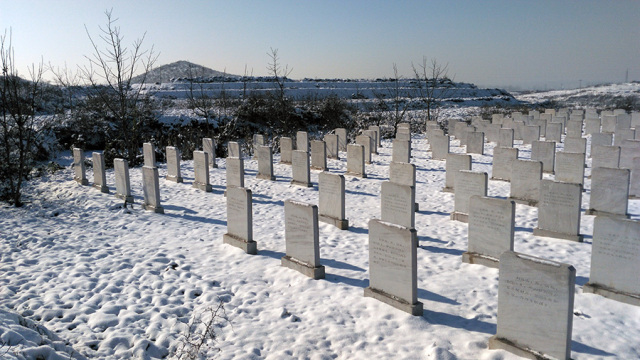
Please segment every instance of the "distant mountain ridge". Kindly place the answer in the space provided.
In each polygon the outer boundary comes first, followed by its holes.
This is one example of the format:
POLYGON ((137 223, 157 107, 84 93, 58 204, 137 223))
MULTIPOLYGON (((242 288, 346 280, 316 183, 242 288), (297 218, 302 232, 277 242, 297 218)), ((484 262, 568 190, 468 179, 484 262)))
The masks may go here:
MULTIPOLYGON (((187 61, 181 60, 152 69, 147 75, 144 83, 169 83, 172 79, 193 77, 196 78, 207 78, 223 76, 234 77, 237 75, 231 75, 196 64, 187 61)), ((138 75, 132 79, 132 83, 141 83, 143 79, 143 75, 138 75)))

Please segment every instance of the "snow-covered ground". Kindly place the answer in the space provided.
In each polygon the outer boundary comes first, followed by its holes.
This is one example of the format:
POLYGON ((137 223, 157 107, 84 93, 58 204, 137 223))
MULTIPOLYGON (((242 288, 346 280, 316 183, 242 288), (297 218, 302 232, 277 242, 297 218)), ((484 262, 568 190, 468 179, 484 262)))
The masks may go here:
POLYGON ((613 108, 621 105, 620 101, 624 99, 635 101, 637 105, 636 106, 640 105, 640 82, 635 82, 631 83, 611 84, 604 85, 592 86, 579 89, 557 90, 527 93, 514 93, 515 98, 523 102, 536 103, 540 103, 547 100, 561 102, 563 106, 578 107, 609 107, 613 108))
MULTIPOLYGON (((380 217, 380 185, 387 179, 392 145, 387 139, 372 165, 367 165, 368 179, 346 176, 347 217, 351 227, 347 232, 320 222, 321 263, 326 267, 326 280, 312 280, 279 264, 285 252, 283 201, 290 199, 318 204, 317 171, 312 171, 313 188, 291 186, 291 166, 278 164, 279 156, 274 156, 276 181, 256 180, 257 161, 245 158, 245 185, 253 191, 253 230, 259 253, 253 257, 221 242, 226 229, 225 159, 218 159, 219 168, 210 170, 214 191, 208 194, 193 188, 193 161, 182 162, 183 184, 165 181, 166 165, 159 163, 161 198, 166 213, 162 215, 142 210, 141 168, 131 168, 131 182, 136 204, 132 209, 122 209, 122 201, 114 198, 114 171, 106 172, 111 195, 74 182, 68 153, 59 157, 66 169, 27 183, 28 204, 21 209, 0 206, 0 359, 49 359, 88 358, 113 359, 169 357, 184 344, 190 320, 208 320, 221 301, 226 315, 215 317, 216 342, 210 344, 204 358, 239 359, 514 359, 518 357, 504 351, 487 349, 487 339, 496 332, 498 270, 462 263, 461 256, 467 247, 467 224, 449 220, 454 194, 439 191, 444 186, 445 162, 432 160, 426 140, 420 134, 414 138, 413 162, 417 167, 417 202, 416 227, 419 238, 418 263, 418 297, 425 307, 424 317, 414 317, 362 295, 368 283, 368 220, 380 217)), ((593 216, 582 215, 580 230, 585 236, 585 243, 533 236, 532 231, 537 223, 537 208, 517 204, 516 213, 515 251, 571 264, 577 269, 572 348, 572 359, 640 359, 640 308, 581 291, 589 277, 593 216)), ((473 155, 473 169, 490 173, 494 143, 485 145, 485 155, 473 155)), ((490 180, 488 196, 508 197, 510 183, 490 180)), ((341 160, 328 160, 329 172, 341 174, 347 169, 344 152, 341 160)), ((629 200, 629 213, 640 220, 640 200, 629 200)), ((583 209, 588 207, 591 183, 586 179, 583 209)), ((517 145, 523 158, 530 157, 530 146, 517 145)), ((465 152, 453 139, 451 152, 465 152)))

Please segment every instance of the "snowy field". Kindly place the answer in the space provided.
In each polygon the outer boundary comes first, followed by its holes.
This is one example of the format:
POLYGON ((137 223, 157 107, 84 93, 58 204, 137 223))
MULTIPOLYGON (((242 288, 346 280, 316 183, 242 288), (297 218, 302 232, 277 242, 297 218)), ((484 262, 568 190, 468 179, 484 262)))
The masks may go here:
MULTIPOLYGON (((424 317, 414 317, 363 295, 368 283, 368 220, 380 217, 380 182, 387 180, 392 145, 387 139, 367 169, 368 179, 346 176, 346 211, 351 227, 346 232, 320 222, 320 254, 327 273, 325 280, 312 280, 279 264, 285 252, 283 201, 291 199, 318 204, 317 171, 310 171, 314 188, 291 186, 291 166, 279 164, 279 155, 274 155, 276 181, 256 180, 257 162, 247 158, 245 184, 253 193, 253 229, 259 255, 251 256, 221 242, 226 229, 225 159, 218 159, 219 168, 210 171, 214 191, 208 194, 193 188, 193 161, 182 162, 183 184, 165 181, 166 164, 159 164, 161 199, 166 213, 162 215, 142 210, 141 168, 130 169, 135 204, 133 210, 121 208, 122 201, 115 198, 114 170, 106 172, 111 195, 73 182, 70 153, 59 157, 65 170, 27 183, 27 205, 20 209, 0 206, 0 359, 67 359, 71 358, 121 359, 136 358, 149 359, 171 357, 184 342, 190 320, 208 320, 208 314, 222 302, 227 318, 216 317, 217 342, 211 344, 203 358, 248 359, 516 359, 509 352, 487 349, 488 338, 496 333, 498 270, 461 262, 462 253, 467 249, 467 224, 449 220, 454 194, 443 192, 446 162, 432 160, 426 140, 420 134, 414 138, 413 162, 417 167, 416 201, 421 205, 415 223, 419 239, 418 260, 418 299, 424 303, 424 317)), ((588 281, 594 217, 582 214, 580 232, 586 236, 584 244, 532 235, 537 222, 537 208, 518 204, 516 210, 515 251, 574 265, 577 271, 573 325, 572 359, 640 359, 640 308, 582 292, 581 287, 588 281)), ((491 172, 493 143, 485 144, 485 155, 473 155, 473 170, 491 172)), ((488 196, 507 198, 509 182, 489 181, 488 196)), ((341 160, 328 160, 329 172, 342 174, 346 171, 346 153, 341 153, 341 160)), ((629 200, 629 211, 634 219, 640 219, 640 200, 629 200)), ((586 179, 582 210, 588 207, 591 183, 586 179)), ((517 145, 521 158, 530 158, 530 146, 517 145)), ((453 139, 451 152, 465 152, 453 139)), ((89 168, 87 176, 91 183, 93 175, 89 168)))

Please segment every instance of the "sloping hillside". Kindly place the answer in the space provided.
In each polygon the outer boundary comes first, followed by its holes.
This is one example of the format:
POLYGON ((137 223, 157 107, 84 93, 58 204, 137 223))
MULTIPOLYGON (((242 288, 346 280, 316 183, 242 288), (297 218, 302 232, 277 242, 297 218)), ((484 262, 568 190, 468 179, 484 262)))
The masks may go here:
POLYGON ((630 83, 598 85, 579 89, 561 90, 555 90, 540 92, 518 93, 513 93, 517 100, 534 104, 547 103, 564 107, 580 107, 621 108, 629 110, 636 109, 640 109, 640 83, 635 82, 630 83))
MULTIPOLYGON (((186 61, 183 60, 160 66, 154 69, 147 74, 146 83, 167 83, 176 78, 209 78, 221 76, 234 76, 199 65, 186 61)), ((131 79, 133 83, 142 83, 142 74, 131 79)))

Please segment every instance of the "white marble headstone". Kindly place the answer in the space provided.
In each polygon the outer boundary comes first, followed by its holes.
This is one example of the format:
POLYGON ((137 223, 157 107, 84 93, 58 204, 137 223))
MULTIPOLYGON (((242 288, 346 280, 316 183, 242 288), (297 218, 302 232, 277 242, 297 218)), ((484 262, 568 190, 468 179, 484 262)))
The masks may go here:
POLYGON ((347 170, 346 174, 359 177, 366 178, 365 161, 365 149, 363 145, 357 144, 348 144, 347 149, 347 170))
POLYGON ((534 229, 533 234, 539 236, 551 237, 582 242, 583 237, 579 234, 582 197, 582 187, 580 184, 560 182, 549 180, 541 180, 540 199, 538 206, 538 226, 534 229))
POLYGON ((327 170, 327 161, 325 141, 321 141, 315 140, 310 142, 311 154, 311 168, 318 170, 323 170, 321 171, 327 170))
POLYGON ((309 154, 302 150, 294 150, 292 153, 292 179, 291 184, 306 187, 311 187, 312 185, 310 179, 310 171, 309 154))
POLYGON ((94 152, 92 155, 93 168, 94 178, 94 187, 98 189, 104 193, 110 193, 106 182, 105 163, 103 154, 94 152))
POLYGON ((293 143, 292 139, 288 137, 281 137, 280 140, 280 150, 281 156, 280 163, 285 164, 291 164, 292 159, 293 143))
POLYGON ((381 220, 410 228, 415 228, 415 213, 414 209, 415 199, 415 187, 395 183, 388 181, 381 183, 381 220))
MULTIPOLYGON (((286 254, 281 260, 282 265, 298 271, 314 279, 320 279, 325 277, 324 267, 320 263, 319 239, 318 216, 318 206, 291 200, 287 200, 284 205, 285 217, 285 234, 286 254)), ((305 152, 302 149, 296 151, 305 152)))
POLYGON ((526 204, 530 206, 536 206, 539 200, 541 179, 542 179, 542 163, 539 161, 518 159, 513 162, 512 168, 510 194, 509 198, 516 201, 516 202, 526 204))
POLYGON ((319 203, 318 209, 319 213, 319 220, 333 225, 342 230, 348 229, 348 221, 345 216, 345 180, 343 175, 333 174, 327 172, 323 172, 318 175, 318 181, 319 203))
POLYGON ((116 197, 125 200, 130 203, 133 203, 134 200, 132 194, 131 196, 129 169, 127 161, 123 159, 116 158, 114 161, 114 168, 116 187, 116 197))
POLYGON ((493 152, 492 175, 491 180, 499 180, 510 181, 512 172, 512 167, 513 163, 518 157, 519 149, 511 147, 494 147, 493 152))
POLYGON ((575 268, 570 265, 513 252, 504 252, 500 258, 498 301, 497 334, 489 340, 489 349, 503 349, 513 352, 532 350, 559 359, 570 359, 576 272, 575 268))
POLYGON ((472 166, 472 160, 471 155, 465 154, 449 153, 446 158, 445 171, 445 186, 441 191, 448 192, 454 192, 455 180, 458 171, 463 170, 471 170, 472 166))
POLYGON ((262 179, 275 181, 275 178, 273 170, 273 159, 272 148, 269 146, 258 146, 257 150, 258 168, 258 173, 256 177, 259 179, 262 179))
POLYGON ((395 307, 416 316, 421 316, 423 312, 423 305, 417 299, 417 236, 415 230, 372 218, 369 222, 369 287, 364 290, 365 297, 371 297, 395 307))

